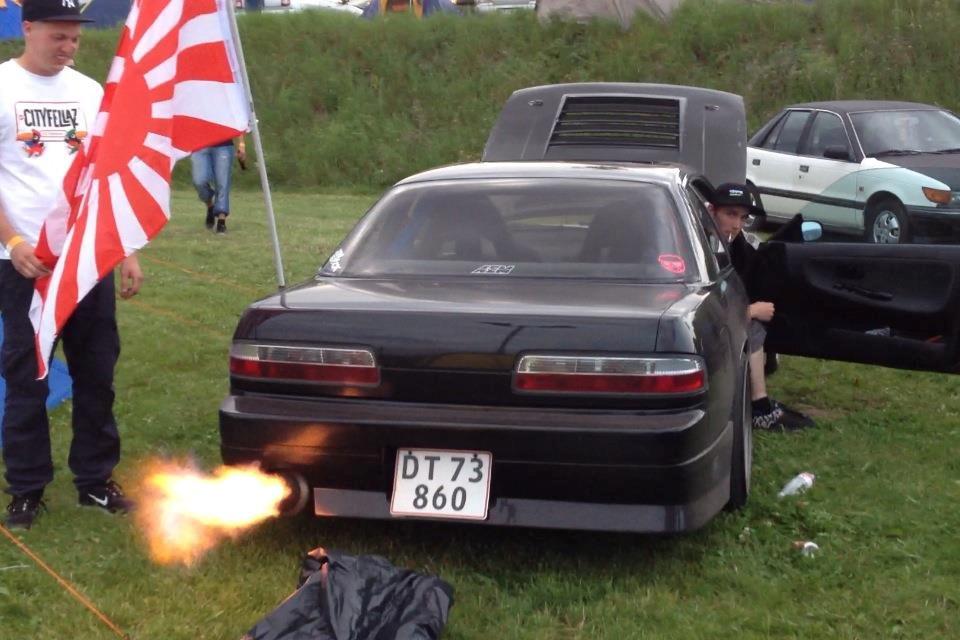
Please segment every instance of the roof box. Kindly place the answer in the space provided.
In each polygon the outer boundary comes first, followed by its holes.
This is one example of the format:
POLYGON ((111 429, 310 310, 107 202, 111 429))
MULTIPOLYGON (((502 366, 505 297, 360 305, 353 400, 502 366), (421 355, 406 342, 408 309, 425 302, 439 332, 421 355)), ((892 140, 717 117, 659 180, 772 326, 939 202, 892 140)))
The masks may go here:
POLYGON ((631 83, 579 83, 533 87, 514 92, 504 106, 487 140, 482 161, 548 160, 591 162, 681 163, 704 175, 715 184, 745 181, 746 145, 746 126, 743 99, 738 95, 704 88, 670 85, 631 83))

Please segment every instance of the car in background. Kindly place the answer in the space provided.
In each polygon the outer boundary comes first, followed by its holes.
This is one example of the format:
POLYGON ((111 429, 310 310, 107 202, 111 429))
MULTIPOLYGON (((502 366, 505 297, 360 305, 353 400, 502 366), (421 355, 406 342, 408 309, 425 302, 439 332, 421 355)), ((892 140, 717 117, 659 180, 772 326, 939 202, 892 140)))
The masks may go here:
POLYGON ((860 100, 807 103, 787 107, 756 132, 749 140, 747 178, 760 190, 769 221, 782 222, 801 212, 805 219, 819 221, 826 230, 861 237, 871 243, 960 242, 960 117, 937 106, 908 102, 860 100))
MULTIPOLYGON (((262 0, 262 10, 266 12, 273 12, 286 11, 295 12, 305 10, 325 10, 336 11, 356 16, 362 16, 364 7, 368 4, 368 0, 262 0)), ((236 0, 236 9, 244 9, 244 0, 236 0)))
MULTIPOLYGON (((743 507, 751 490, 752 448, 747 351, 748 299, 706 205, 714 183, 744 180, 746 132, 741 96, 704 89, 662 85, 592 83, 537 87, 513 93, 488 138, 481 162, 435 169, 409 177, 388 190, 331 254, 314 278, 249 305, 237 325, 229 356, 230 390, 220 409, 221 453, 225 464, 255 464, 288 477, 294 492, 287 511, 310 505, 317 516, 454 520, 490 525, 652 532, 688 531, 702 526, 722 509, 743 507)), ((770 337, 777 351, 920 369, 960 371, 960 247, 888 246, 770 242, 784 285, 770 337)))
POLYGON ((512 11, 519 10, 536 10, 536 0, 476 0, 474 9, 478 12, 512 11))

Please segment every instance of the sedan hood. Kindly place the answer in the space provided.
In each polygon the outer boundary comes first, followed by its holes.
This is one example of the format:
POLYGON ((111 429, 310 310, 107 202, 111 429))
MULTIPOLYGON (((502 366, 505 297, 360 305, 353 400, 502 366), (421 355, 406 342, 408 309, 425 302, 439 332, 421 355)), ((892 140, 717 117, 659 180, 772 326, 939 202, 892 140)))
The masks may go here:
POLYGON ((947 185, 953 190, 960 190, 960 153, 942 154, 924 153, 920 154, 897 156, 883 156, 877 159, 890 164, 909 169, 918 173, 926 175, 947 185))

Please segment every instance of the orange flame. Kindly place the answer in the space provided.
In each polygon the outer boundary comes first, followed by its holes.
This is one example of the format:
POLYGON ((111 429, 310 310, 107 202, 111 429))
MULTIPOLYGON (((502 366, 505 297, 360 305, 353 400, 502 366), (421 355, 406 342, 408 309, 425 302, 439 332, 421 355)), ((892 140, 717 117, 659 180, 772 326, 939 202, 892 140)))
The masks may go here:
POLYGON ((279 514, 279 504, 291 494, 291 489, 279 476, 266 474, 255 467, 220 467, 211 474, 204 474, 189 465, 158 461, 144 479, 137 515, 148 541, 152 558, 162 564, 182 564, 190 566, 226 537, 234 537, 255 524, 279 514))

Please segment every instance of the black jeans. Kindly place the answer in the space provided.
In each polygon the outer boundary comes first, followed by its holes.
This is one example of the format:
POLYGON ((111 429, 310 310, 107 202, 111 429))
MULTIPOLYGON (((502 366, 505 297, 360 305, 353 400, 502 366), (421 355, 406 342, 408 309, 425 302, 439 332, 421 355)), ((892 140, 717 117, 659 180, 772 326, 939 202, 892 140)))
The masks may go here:
MULTIPOLYGON (((73 385, 72 418, 73 437, 68 460, 79 492, 109 480, 120 456, 120 440, 113 412, 113 372, 121 349, 115 316, 116 304, 112 272, 93 288, 81 302, 62 331, 61 338, 73 385)), ((49 391, 46 379, 38 381, 33 329, 28 314, 35 283, 21 276, 9 260, 0 260, 0 311, 3 321, 3 343, 0 352, 0 370, 7 384, 2 425, 2 449, 9 494, 20 495, 42 489, 54 478, 46 400, 49 391)))

